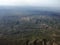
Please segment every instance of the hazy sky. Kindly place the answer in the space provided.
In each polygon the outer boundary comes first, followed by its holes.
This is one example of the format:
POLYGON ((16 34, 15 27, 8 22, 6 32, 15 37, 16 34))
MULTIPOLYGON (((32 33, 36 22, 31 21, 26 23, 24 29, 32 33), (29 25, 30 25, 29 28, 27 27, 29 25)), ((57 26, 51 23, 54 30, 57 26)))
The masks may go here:
POLYGON ((50 7, 48 6, 53 7, 60 7, 60 0, 0 0, 0 5, 4 5, 5 7, 5 5, 10 6, 45 6, 50 7))

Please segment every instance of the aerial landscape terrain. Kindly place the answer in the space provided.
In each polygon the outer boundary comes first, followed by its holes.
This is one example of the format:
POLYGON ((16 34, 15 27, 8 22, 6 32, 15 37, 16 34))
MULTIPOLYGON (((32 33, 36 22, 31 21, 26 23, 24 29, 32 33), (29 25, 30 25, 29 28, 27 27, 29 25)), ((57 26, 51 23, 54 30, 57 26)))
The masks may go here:
POLYGON ((3 6, 5 7, 1 6, 0 7, 0 45, 60 45, 60 11, 57 11, 57 10, 46 7, 42 8, 44 7, 18 7, 14 6, 16 7, 12 6, 14 7, 10 6, 3 6))

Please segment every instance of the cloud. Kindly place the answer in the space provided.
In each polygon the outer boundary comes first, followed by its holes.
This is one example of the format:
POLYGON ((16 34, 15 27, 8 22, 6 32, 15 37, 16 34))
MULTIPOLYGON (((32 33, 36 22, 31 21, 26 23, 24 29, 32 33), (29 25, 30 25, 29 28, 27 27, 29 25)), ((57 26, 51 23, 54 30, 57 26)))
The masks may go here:
POLYGON ((0 0, 0 5, 12 5, 25 6, 51 6, 60 7, 59 4, 60 6, 60 1, 58 0, 0 0))

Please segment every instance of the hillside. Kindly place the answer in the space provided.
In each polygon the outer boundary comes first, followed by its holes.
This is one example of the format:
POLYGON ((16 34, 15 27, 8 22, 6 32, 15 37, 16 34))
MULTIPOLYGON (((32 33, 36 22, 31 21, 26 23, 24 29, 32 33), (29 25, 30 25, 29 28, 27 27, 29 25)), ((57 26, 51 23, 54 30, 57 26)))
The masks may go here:
MULTIPOLYGON (((52 40, 54 36, 53 34, 55 34, 55 35, 60 35, 60 33, 58 33, 60 31, 60 13, 54 12, 53 11, 49 11, 49 10, 37 10, 37 9, 36 10, 32 8, 31 10, 28 10, 28 9, 26 10, 26 9, 25 10, 24 9, 20 9, 20 8, 17 9, 17 8, 14 8, 14 9, 12 8, 12 9, 0 9, 0 38, 2 40, 2 42, 8 41, 9 44, 9 41, 13 41, 13 42, 17 40, 19 42, 21 39, 26 41, 27 38, 28 40, 32 40, 32 41, 36 39, 47 39, 47 40, 52 40), (58 34, 57 33, 58 33, 58 34)), ((59 40, 60 41, 60 38, 59 39, 56 38, 57 42, 59 40)), ((56 36, 56 37, 58 37, 56 36)), ((55 39, 55 38, 54 38, 55 39)), ((17 44, 16 45, 17 45, 17 44)))

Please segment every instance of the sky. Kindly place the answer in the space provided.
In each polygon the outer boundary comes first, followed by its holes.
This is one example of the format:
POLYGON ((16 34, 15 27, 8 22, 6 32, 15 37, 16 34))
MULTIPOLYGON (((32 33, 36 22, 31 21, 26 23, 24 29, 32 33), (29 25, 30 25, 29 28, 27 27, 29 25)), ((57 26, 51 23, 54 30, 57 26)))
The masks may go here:
POLYGON ((48 7, 60 7, 60 0, 0 0, 0 6, 39 6, 40 7, 42 6, 45 7, 43 6, 48 7))

